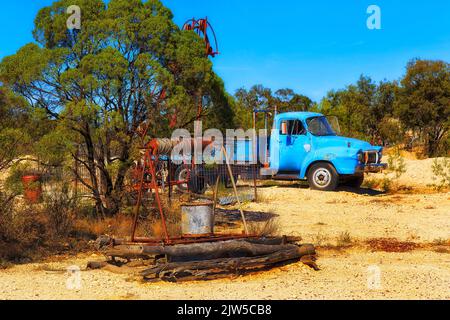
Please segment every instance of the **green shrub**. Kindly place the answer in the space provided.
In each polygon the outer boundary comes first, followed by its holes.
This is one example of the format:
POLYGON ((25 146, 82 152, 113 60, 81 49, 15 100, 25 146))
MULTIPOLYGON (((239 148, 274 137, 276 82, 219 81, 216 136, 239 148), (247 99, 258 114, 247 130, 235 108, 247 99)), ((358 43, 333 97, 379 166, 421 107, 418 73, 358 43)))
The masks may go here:
POLYGON ((385 192, 392 192, 396 190, 399 186, 397 181, 406 171, 406 167, 404 158, 400 154, 400 150, 396 149, 395 153, 389 156, 388 161, 388 170, 386 170, 380 178, 374 178, 366 180, 365 185, 370 188, 377 188, 385 192), (393 172, 394 177, 389 176, 393 172))
POLYGON ((406 171, 406 167, 404 159, 401 155, 399 149, 397 148, 394 154, 390 155, 388 159, 388 171, 393 172, 395 175, 395 179, 399 179, 406 171))
POLYGON ((433 175, 433 180, 437 182, 433 185, 437 190, 441 190, 450 187, 450 159, 446 158, 440 159, 436 158, 433 162, 432 168, 434 176, 433 175))
POLYGON ((389 117, 385 117, 378 125, 381 137, 386 141, 392 144, 398 145, 397 144, 401 143, 404 138, 404 130, 400 121, 397 119, 389 117))

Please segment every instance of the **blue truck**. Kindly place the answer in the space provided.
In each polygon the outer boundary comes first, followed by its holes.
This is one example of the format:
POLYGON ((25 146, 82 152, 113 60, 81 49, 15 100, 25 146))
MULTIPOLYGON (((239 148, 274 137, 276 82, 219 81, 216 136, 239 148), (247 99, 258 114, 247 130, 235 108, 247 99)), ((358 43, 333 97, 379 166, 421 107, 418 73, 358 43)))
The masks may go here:
POLYGON ((270 151, 270 158, 269 169, 264 174, 274 179, 307 180, 310 188, 315 190, 332 191, 338 187, 340 182, 354 187, 360 187, 364 180, 364 172, 378 172, 386 168, 386 164, 381 163, 383 148, 360 140, 338 136, 326 117, 320 113, 300 112, 294 112, 276 115, 269 145, 270 151))
MULTIPOLYGON (((381 162, 383 149, 379 146, 373 146, 367 142, 351 138, 339 136, 325 116, 319 113, 303 112, 280 113, 274 117, 273 129, 264 146, 259 142, 255 149, 251 139, 237 140, 234 145, 232 168, 234 177, 265 179, 284 180, 306 180, 312 190, 333 191, 341 184, 357 188, 361 186, 364 180, 364 173, 377 172, 386 169, 387 165, 381 162), (256 165, 251 161, 254 152, 264 153, 261 148, 267 149, 267 158, 263 161, 259 160, 256 165)), ((184 179, 188 176, 194 177, 196 182, 191 184, 194 191, 201 191, 217 177, 210 169, 204 167, 196 173, 189 173, 186 167, 180 166, 175 174, 179 180, 184 179)), ((226 175, 226 169, 220 170, 226 175)))

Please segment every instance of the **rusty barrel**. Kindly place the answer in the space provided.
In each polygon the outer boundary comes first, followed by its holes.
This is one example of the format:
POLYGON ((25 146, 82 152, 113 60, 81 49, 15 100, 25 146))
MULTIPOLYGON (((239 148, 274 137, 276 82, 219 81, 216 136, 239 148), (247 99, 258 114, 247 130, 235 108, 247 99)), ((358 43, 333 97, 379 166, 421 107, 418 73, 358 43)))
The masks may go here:
POLYGON ((29 175, 27 176, 23 176, 22 178, 22 182, 24 189, 24 195, 27 202, 31 204, 35 204, 39 203, 42 193, 42 187, 40 181, 40 176, 36 175, 29 175))
POLYGON ((182 232, 184 236, 201 236, 212 235, 214 232, 214 216, 213 203, 209 201, 205 201, 201 202, 187 203, 181 205, 182 219, 182 232))

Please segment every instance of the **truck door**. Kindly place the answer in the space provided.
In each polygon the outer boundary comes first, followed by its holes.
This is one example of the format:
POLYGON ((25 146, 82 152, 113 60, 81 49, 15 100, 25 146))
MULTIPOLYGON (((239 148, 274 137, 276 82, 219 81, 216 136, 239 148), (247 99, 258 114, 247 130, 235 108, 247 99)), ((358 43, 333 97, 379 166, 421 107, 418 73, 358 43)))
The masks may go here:
POLYGON ((305 128, 300 120, 281 120, 280 126, 279 143, 279 171, 284 172, 300 172, 303 161, 307 153, 309 142, 305 128))

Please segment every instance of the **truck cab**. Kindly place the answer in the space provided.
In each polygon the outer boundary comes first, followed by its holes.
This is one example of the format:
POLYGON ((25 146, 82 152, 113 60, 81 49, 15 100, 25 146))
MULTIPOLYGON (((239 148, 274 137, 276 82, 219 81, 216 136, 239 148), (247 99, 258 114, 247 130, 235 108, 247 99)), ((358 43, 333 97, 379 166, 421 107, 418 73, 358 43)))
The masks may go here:
POLYGON ((367 142, 351 138, 339 136, 325 116, 319 113, 301 112, 277 114, 274 120, 274 124, 270 140, 270 155, 269 168, 262 169, 261 174, 274 179, 287 180, 307 180, 311 188, 315 190, 332 191, 336 189, 340 183, 355 187, 360 187, 364 180, 364 172, 378 172, 386 168, 386 164, 381 163, 383 147, 373 146, 367 142))

